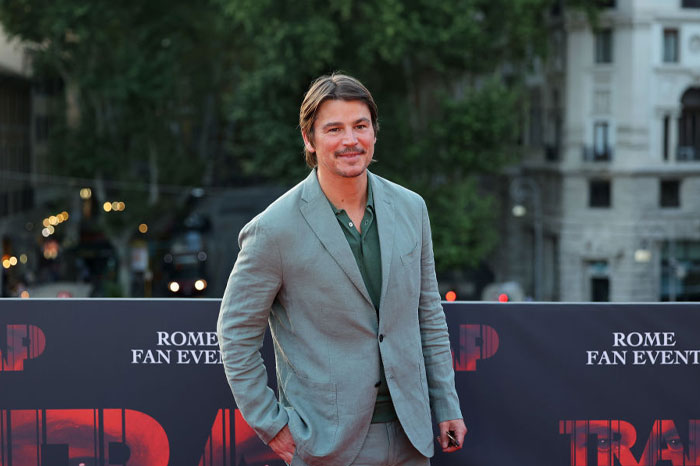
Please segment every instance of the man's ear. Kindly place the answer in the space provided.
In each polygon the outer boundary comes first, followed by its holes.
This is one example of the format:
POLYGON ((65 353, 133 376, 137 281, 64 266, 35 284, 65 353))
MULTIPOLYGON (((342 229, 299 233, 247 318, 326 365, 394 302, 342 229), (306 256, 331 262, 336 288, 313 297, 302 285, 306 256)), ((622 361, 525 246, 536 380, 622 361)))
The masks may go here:
POLYGON ((312 153, 316 151, 311 140, 307 134, 306 132, 302 131, 302 135, 304 142, 305 147, 307 151, 312 153))

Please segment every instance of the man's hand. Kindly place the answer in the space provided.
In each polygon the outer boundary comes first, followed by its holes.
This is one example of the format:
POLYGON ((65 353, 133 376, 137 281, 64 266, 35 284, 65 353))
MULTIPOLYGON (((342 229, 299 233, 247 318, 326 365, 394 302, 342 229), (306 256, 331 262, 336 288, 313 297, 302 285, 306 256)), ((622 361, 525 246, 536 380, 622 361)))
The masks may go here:
POLYGON ((292 436, 289 429, 288 425, 285 425, 272 440, 268 444, 278 456, 288 464, 291 463, 296 447, 292 436))
POLYGON ((464 438, 467 432, 467 429, 462 419, 458 419, 454 420, 450 420, 439 423, 440 435, 438 439, 442 447, 442 451, 448 453, 453 452, 462 448, 464 438), (451 443, 448 435, 448 431, 452 435, 455 441, 451 443))

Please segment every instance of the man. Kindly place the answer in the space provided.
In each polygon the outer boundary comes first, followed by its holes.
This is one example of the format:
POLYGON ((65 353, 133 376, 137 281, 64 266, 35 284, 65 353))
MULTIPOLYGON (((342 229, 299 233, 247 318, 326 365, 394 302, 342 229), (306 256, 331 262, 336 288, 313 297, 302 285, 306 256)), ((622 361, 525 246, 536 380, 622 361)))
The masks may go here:
POLYGON ((244 227, 239 236, 240 251, 225 292, 218 323, 218 332, 226 373, 239 409, 250 426, 287 464, 316 466, 375 465, 427 465, 433 453, 431 409, 440 427, 439 443, 446 453, 460 448, 466 433, 455 388, 448 334, 435 276, 430 226, 424 201, 417 195, 366 170, 373 158, 377 129, 377 108, 369 92, 357 79, 336 73, 316 80, 306 94, 300 110, 300 125, 308 163, 313 169, 306 179, 282 196, 244 227), (274 345, 279 398, 269 389, 260 350, 268 321, 274 345))

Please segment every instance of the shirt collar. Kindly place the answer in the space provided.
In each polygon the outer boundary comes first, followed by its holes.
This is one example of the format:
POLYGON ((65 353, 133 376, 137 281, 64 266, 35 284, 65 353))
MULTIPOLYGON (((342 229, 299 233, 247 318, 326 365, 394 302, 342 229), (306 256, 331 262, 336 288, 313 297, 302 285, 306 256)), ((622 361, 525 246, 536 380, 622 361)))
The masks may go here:
MULTIPOLYGON (((369 208, 374 213, 374 202, 372 188, 371 183, 368 176, 367 185, 367 198, 366 209, 369 208)), ((340 209, 336 208, 332 202, 327 198, 328 202, 336 216, 337 215, 345 211, 344 209, 340 209)))

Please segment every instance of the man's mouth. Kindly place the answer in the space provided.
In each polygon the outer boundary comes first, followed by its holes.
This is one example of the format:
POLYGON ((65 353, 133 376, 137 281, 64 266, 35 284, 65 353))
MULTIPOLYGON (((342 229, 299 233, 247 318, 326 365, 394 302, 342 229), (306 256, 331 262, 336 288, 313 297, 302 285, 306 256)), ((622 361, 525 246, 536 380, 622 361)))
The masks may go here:
POLYGON ((365 154, 365 150, 364 150, 360 148, 353 148, 349 149, 345 149, 341 151, 338 151, 334 154, 338 157, 349 157, 361 155, 365 154))

